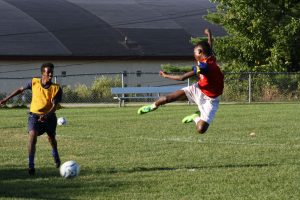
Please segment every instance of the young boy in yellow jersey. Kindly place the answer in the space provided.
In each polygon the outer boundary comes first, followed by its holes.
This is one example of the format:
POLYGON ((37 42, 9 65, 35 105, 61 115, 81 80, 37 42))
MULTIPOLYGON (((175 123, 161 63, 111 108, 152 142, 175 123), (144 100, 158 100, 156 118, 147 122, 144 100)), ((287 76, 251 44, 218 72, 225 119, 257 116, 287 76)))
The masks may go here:
POLYGON ((28 171, 29 175, 35 175, 35 167, 34 162, 36 147, 37 137, 45 133, 46 132, 48 136, 48 140, 52 147, 52 155, 53 155, 56 167, 59 168, 61 163, 58 152, 57 145, 56 136, 55 138, 56 132, 57 120, 55 112, 58 106, 61 101, 62 95, 62 91, 61 87, 57 84, 52 83, 53 72, 54 70, 54 65, 51 63, 44 63, 41 67, 41 78, 34 78, 25 86, 21 87, 13 92, 8 96, 0 101, 0 105, 4 105, 7 101, 17 95, 22 93, 28 89, 32 90, 32 99, 30 107, 30 111, 28 119, 28 131, 29 135, 28 150, 28 156, 29 162, 28 171))

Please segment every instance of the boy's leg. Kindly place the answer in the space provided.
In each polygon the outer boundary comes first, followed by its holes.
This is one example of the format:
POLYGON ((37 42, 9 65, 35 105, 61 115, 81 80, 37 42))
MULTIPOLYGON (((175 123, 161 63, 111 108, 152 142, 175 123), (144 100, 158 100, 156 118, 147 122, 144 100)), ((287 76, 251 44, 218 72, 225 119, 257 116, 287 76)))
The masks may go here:
POLYGON ((57 141, 55 137, 55 134, 48 134, 48 140, 49 142, 52 147, 52 156, 53 156, 56 167, 57 168, 59 168, 61 164, 61 163, 58 151, 57 145, 57 141))
POLYGON ((189 123, 194 121, 196 124, 196 128, 198 133, 202 134, 206 132, 209 126, 209 123, 205 122, 207 121, 202 120, 200 116, 199 117, 199 113, 195 113, 190 115, 189 115, 183 118, 182 123, 189 123))
POLYGON ((54 114, 48 118, 47 125, 47 130, 48 140, 52 148, 52 156, 53 156, 56 168, 59 168, 61 164, 61 161, 59 155, 57 146, 56 133, 57 122, 57 118, 55 114, 54 114))
POLYGON ((35 173, 35 162, 34 164, 36 148, 37 138, 39 134, 39 133, 43 131, 40 122, 38 122, 38 120, 39 116, 32 113, 29 113, 28 120, 28 135, 29 139, 28 140, 28 171, 29 175, 34 175, 35 173))
POLYGON ((183 100, 187 99, 184 91, 182 90, 178 90, 165 96, 160 97, 159 99, 152 104, 151 105, 147 105, 142 107, 138 110, 138 114, 143 114, 156 110, 158 107, 167 103, 173 102, 179 100, 183 100))
POLYGON ((38 132, 33 130, 32 130, 30 131, 29 132, 28 150, 28 156, 29 164, 28 171, 29 175, 34 175, 35 173, 34 159, 35 159, 36 144, 37 142, 38 132))
POLYGON ((202 120, 199 120, 196 124, 196 129, 198 133, 203 134, 206 132, 209 126, 209 123, 206 122, 202 120))
POLYGON ((196 114, 193 114, 186 117, 181 121, 184 123, 188 123, 194 121, 196 124, 196 128, 198 133, 202 134, 206 132, 210 124, 214 118, 219 106, 219 98, 212 99, 212 98, 207 97, 202 94, 201 94, 197 100, 197 103, 200 113, 196 114))

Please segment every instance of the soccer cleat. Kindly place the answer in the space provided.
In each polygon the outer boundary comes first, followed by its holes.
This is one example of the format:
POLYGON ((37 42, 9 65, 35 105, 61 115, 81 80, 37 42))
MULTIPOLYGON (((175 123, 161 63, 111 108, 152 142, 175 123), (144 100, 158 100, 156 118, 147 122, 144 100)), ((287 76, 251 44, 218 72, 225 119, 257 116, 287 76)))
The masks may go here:
POLYGON ((188 123, 192 122, 195 118, 199 116, 199 114, 195 113, 196 114, 192 114, 187 116, 182 119, 182 123, 188 123))
POLYGON ((56 158, 54 157, 55 164, 56 168, 59 168, 61 164, 60 158, 56 158))
POLYGON ((28 168, 28 172, 30 176, 36 175, 35 174, 35 168, 28 168))
POLYGON ((152 106, 153 105, 148 105, 144 106, 138 109, 138 114, 143 114, 153 111, 152 106))

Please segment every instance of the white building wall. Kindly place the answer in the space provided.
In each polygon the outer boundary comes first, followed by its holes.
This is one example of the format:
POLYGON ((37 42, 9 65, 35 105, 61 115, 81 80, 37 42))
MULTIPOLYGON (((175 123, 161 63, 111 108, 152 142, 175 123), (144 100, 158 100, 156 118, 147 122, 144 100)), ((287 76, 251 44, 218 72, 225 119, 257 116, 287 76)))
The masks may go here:
POLYGON ((40 77, 40 67, 43 62, 52 62, 55 66, 55 70, 54 74, 60 76, 64 71, 68 77, 58 77, 56 81, 62 85, 69 85, 73 87, 77 84, 85 84, 90 86, 96 76, 86 75, 83 74, 122 73, 125 71, 130 74, 124 77, 125 84, 128 86, 135 86, 164 85, 175 84, 175 82, 162 78, 158 74, 161 69, 161 65, 169 63, 173 65, 184 66, 190 65, 191 67, 194 63, 192 57, 190 61, 186 60, 151 60, 147 59, 137 60, 53 60, 55 61, 47 60, 36 60, 0 61, 0 93, 9 93, 19 87, 22 86, 32 79, 30 77, 40 77), (139 76, 129 73, 135 73, 138 71, 145 73, 157 73, 152 75, 151 74, 147 75, 143 74, 139 76), (80 74, 82 76, 75 76, 80 74))

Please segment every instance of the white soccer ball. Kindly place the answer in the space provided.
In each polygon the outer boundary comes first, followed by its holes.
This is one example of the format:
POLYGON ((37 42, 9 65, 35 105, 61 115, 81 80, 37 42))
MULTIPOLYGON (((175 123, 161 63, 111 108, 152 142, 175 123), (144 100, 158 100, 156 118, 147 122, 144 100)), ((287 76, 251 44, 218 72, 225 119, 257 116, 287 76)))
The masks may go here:
POLYGON ((80 171, 80 166, 74 161, 68 161, 64 163, 63 163, 60 168, 60 175, 65 178, 73 178, 79 175, 80 171))
POLYGON ((64 125, 68 124, 67 123, 66 119, 63 117, 61 117, 57 119, 57 124, 61 126, 64 125))

